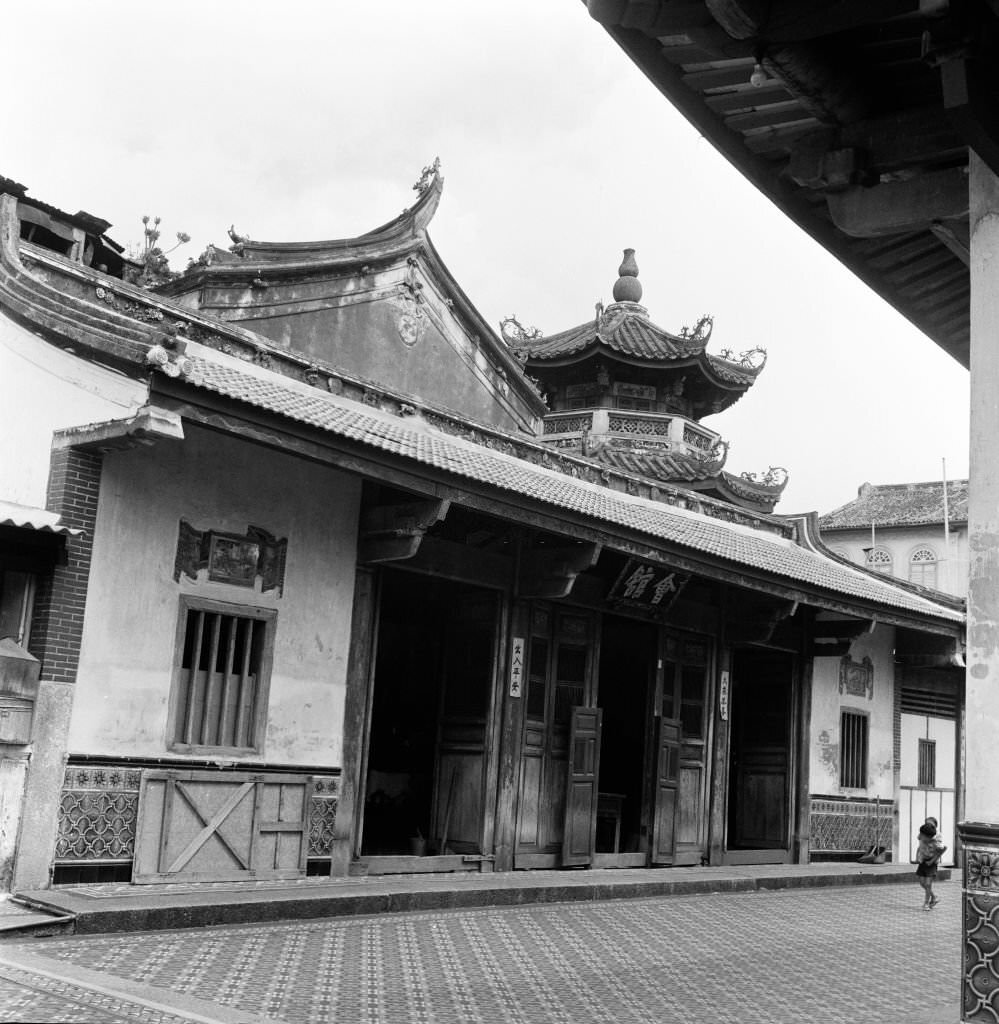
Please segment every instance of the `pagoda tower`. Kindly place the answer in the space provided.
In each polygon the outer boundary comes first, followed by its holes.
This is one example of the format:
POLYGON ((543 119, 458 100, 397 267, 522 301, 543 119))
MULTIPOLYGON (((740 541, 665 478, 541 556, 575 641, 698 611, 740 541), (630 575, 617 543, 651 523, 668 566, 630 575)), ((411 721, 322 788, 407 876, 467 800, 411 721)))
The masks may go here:
POLYGON ((756 512, 771 513, 787 483, 787 471, 773 466, 763 474, 733 474, 724 469, 729 447, 720 434, 702 424, 702 418, 730 407, 755 383, 767 360, 763 349, 752 349, 737 356, 727 349, 714 356, 706 351, 712 330, 712 317, 706 316, 676 335, 653 323, 641 302, 643 291, 633 249, 626 249, 613 290, 614 302, 605 308, 598 302, 594 319, 550 336, 523 327, 513 316, 502 321, 502 334, 540 388, 551 411, 544 417, 542 439, 555 447, 592 458, 608 466, 653 481, 700 492, 756 512))

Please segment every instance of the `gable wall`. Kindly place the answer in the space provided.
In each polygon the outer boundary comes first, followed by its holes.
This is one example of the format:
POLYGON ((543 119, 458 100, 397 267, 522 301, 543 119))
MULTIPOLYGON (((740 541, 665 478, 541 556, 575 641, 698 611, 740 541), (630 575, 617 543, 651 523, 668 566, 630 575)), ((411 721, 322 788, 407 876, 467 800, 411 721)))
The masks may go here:
POLYGON ((223 285, 206 287, 198 302, 203 313, 245 326, 282 346, 394 390, 500 428, 536 432, 540 422, 488 352, 486 343, 469 337, 432 280, 421 268, 403 264, 359 276, 334 276, 329 273, 295 281, 276 281, 263 290, 223 285))

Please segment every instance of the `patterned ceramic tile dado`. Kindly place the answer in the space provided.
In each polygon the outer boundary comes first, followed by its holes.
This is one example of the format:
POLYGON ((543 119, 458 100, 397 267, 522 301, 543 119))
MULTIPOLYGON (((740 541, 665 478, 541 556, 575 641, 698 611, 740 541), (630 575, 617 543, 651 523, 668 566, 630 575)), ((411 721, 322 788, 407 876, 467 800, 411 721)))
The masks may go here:
POLYGON ((920 912, 922 892, 916 887, 886 886, 728 894, 341 918, 170 932, 57 938, 4 950, 29 949, 68 969, 83 968, 295 1024, 348 1021, 352 1024, 471 1024, 510 1020, 516 1024, 579 1024, 681 1021, 685 1024, 899 1024, 916 1019, 952 1024, 958 1020, 957 980, 960 976, 960 898, 955 885, 941 884, 942 906, 930 916, 920 912))

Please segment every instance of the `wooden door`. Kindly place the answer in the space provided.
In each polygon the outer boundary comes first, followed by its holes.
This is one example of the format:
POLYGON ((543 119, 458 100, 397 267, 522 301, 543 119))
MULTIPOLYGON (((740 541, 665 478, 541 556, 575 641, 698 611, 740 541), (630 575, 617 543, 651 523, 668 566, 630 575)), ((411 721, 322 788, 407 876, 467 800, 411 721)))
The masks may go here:
POLYGON ((313 779, 305 775, 193 771, 145 771, 141 784, 132 882, 247 880, 255 878, 294 878, 305 874, 308 851, 308 821, 313 779))
POLYGON ((467 588, 461 592, 460 601, 451 608, 443 630, 442 689, 436 752, 434 796, 431 831, 432 848, 440 853, 482 854, 485 804, 486 743, 496 656, 497 594, 488 591, 467 588))
POLYGON ((527 678, 518 798, 515 867, 557 867, 561 862, 565 827, 571 723, 574 709, 587 704, 591 690, 591 624, 590 617, 536 605, 532 612, 532 623, 527 660, 527 678))
POLYGON ((655 762, 653 810, 651 837, 650 860, 652 864, 665 865, 673 863, 675 854, 675 829, 679 775, 680 749, 680 721, 659 717, 655 762))
POLYGON ((602 712, 598 707, 576 707, 572 710, 562 860, 563 866, 579 866, 591 864, 593 857, 595 841, 602 712))
POLYGON ((790 656, 746 651, 737 653, 733 673, 731 750, 730 754, 729 831, 728 848, 738 850, 789 850, 790 794, 791 685, 793 662, 790 656))
POLYGON ((658 711, 663 721, 677 723, 677 755, 673 849, 672 864, 700 864, 707 853, 709 759, 711 723, 709 713, 711 688, 712 644, 710 638, 693 634, 665 634, 661 695, 658 711))

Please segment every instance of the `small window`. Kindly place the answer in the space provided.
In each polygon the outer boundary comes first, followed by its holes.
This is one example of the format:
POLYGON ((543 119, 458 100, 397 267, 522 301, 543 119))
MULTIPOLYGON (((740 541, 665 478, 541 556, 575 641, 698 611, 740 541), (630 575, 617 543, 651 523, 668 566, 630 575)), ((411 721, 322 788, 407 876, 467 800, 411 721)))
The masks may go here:
POLYGON ((867 559, 867 566, 874 571, 880 573, 887 575, 893 575, 893 560, 890 552, 883 548, 874 548, 868 552, 867 559))
POLYGON ((259 752, 262 747, 276 612, 270 609, 254 608, 182 597, 173 695, 172 748, 179 750, 202 749, 259 752))
POLYGON ((929 548, 920 548, 911 555, 909 567, 909 580, 914 583, 933 588, 937 587, 937 569, 938 563, 935 553, 929 548))
POLYGON ((865 713, 842 709, 840 721, 840 784, 841 788, 864 789, 867 785, 868 745, 868 717, 865 713))
POLYGON ((934 788, 936 784, 936 762, 935 753, 936 741, 927 739, 919 739, 918 754, 918 772, 917 785, 921 787, 934 788))

